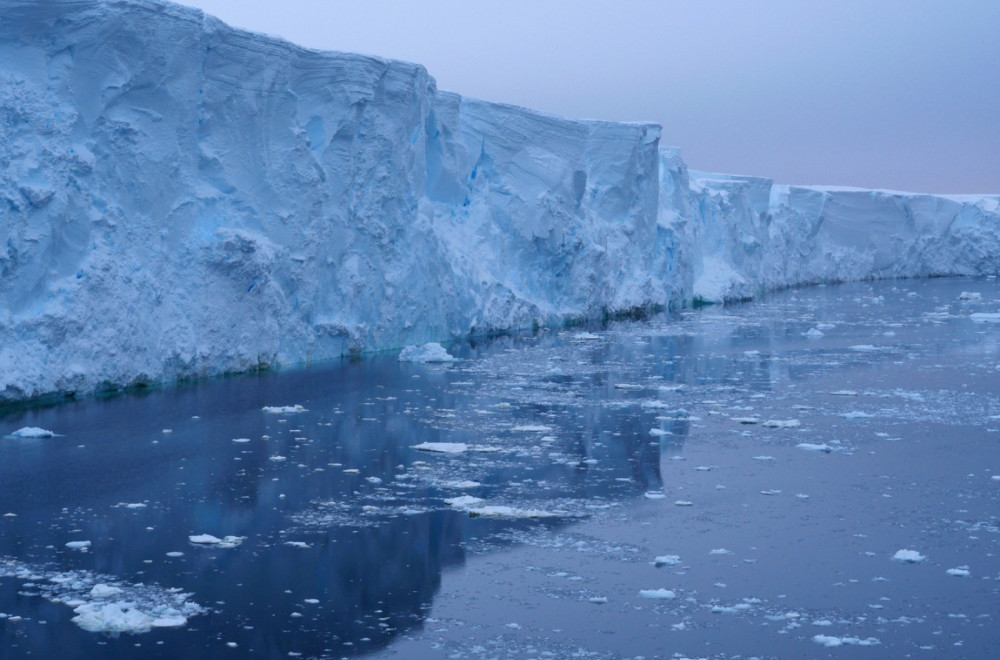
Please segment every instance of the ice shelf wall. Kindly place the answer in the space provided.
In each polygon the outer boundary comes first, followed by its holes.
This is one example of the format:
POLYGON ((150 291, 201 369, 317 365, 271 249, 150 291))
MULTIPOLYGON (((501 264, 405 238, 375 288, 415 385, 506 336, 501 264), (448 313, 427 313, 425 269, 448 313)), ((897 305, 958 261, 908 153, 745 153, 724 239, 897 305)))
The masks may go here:
POLYGON ((277 39, 233 29, 193 9, 151 0, 3 0, 0 18, 0 402, 204 376, 539 326, 638 309, 749 298, 765 290, 803 283, 878 277, 996 274, 1000 269, 1000 197, 955 197, 774 185, 766 179, 689 173, 678 150, 659 147, 659 126, 570 120, 439 91, 424 67, 368 57, 303 49, 277 39))

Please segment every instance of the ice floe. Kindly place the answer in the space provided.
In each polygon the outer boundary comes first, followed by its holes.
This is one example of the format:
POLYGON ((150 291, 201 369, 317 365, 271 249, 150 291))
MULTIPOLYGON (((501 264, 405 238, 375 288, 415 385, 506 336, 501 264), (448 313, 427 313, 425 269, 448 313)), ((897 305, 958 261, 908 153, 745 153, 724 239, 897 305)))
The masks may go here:
POLYGON ((228 535, 221 538, 208 534, 201 534, 199 535, 192 535, 188 537, 190 543, 197 546, 208 547, 214 547, 227 549, 236 547, 242 544, 246 537, 228 535))
POLYGON ((878 639, 871 637, 863 639, 856 637, 841 637, 822 635, 814 635, 813 641, 825 647, 837 647, 845 645, 864 646, 873 646, 881 643, 878 639))
POLYGON ((411 447, 414 449, 427 452, 437 453, 456 454, 466 452, 470 447, 465 443, 428 442, 424 442, 411 447))
POLYGON ((455 361, 454 356, 450 355, 447 351, 441 344, 434 342, 430 342, 421 346, 411 345, 404 348, 400 353, 398 359, 401 362, 428 363, 447 363, 455 361))
POLYGON ((819 444, 815 443, 799 443, 796 447, 805 450, 815 452, 830 453, 834 450, 830 445, 823 443, 819 444))
POLYGON ((56 435, 54 432, 46 429, 35 427, 23 427, 10 434, 10 437, 19 438, 50 438, 56 435))
POLYGON ((770 428, 781 428, 779 429, 797 428, 801 426, 800 420, 796 419, 779 420, 773 419, 775 420, 767 420, 761 423, 762 426, 770 428))
POLYGON ((639 590, 639 598, 667 600, 676 598, 676 594, 674 591, 663 588, 659 588, 661 589, 639 590))
POLYGON ((918 563, 923 562, 927 557, 916 551, 907 549, 900 549, 892 557, 893 562, 894 561, 905 563, 918 563))
POLYGON ((679 555, 664 555, 655 557, 654 562, 654 566, 670 566, 677 565, 681 563, 681 559, 679 555))
POLYGON ((306 410, 302 405, 296 404, 295 405, 285 406, 264 406, 262 409, 263 412, 271 414, 292 414, 306 412, 306 410))
POLYGON ((947 569, 946 574, 951 576, 960 577, 969 577, 971 574, 968 565, 947 569))

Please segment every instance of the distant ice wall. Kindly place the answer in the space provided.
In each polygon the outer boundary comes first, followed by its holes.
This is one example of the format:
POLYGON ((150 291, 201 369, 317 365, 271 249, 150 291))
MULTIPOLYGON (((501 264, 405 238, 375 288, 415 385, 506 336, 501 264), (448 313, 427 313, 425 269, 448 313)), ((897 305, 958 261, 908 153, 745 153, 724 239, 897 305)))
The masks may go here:
POLYGON ((0 401, 223 373, 541 325, 637 308, 750 297, 763 290, 797 283, 882 276, 995 273, 998 269, 998 198, 956 198, 775 186, 765 179, 689 173, 677 149, 659 148, 659 126, 570 120, 440 92, 422 66, 356 55, 306 50, 276 39, 232 29, 194 9, 148 0, 6 0, 0 22, 0 401))
POLYGON ((845 188, 775 185, 763 178, 691 173, 691 193, 695 207, 691 243, 694 282, 691 296, 710 303, 748 299, 765 291, 803 284, 868 279, 952 275, 1000 275, 1000 196, 947 196, 845 188))

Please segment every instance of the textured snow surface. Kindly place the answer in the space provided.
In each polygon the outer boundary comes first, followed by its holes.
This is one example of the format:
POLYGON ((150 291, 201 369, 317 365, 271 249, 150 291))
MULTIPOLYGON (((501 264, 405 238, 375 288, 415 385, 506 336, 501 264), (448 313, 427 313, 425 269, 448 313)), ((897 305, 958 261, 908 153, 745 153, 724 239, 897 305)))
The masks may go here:
POLYGON ((427 71, 418 65, 348 54, 311 51, 275 39, 230 28, 196 10, 147 0, 10 0, 0 23, 0 337, 0 401, 160 382, 395 348, 650 307, 749 298, 765 290, 808 282, 946 274, 994 274, 1000 271, 1000 196, 938 196, 848 189, 777 186, 768 179, 689 173, 677 149, 660 148, 658 125, 569 120, 438 91, 427 71))

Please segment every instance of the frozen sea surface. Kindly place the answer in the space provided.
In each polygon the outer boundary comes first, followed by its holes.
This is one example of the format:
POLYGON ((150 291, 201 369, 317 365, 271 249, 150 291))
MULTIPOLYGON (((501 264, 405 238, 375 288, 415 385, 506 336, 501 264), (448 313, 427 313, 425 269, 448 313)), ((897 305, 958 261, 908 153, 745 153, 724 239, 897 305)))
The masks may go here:
POLYGON ((714 307, 641 321, 447 348, 457 361, 426 364, 383 358, 191 384, 144 393, 0 414, 0 654, 4 658, 351 657, 434 657, 989 658, 1000 643, 996 610, 1000 594, 1000 325, 980 321, 1000 312, 996 279, 868 283, 788 291, 745 306, 714 307), (15 434, 24 428, 50 429, 52 434, 15 434))

